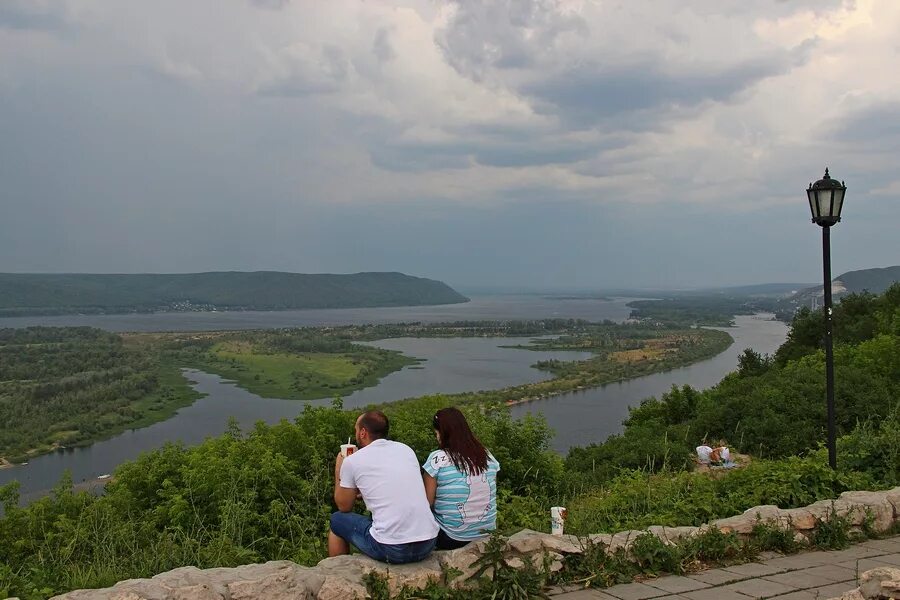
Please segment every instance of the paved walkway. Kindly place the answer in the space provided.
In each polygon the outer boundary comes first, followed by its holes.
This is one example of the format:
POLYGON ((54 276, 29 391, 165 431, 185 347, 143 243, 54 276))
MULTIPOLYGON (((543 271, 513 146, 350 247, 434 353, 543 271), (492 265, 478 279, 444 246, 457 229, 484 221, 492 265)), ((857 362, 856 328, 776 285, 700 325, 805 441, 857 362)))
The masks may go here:
POLYGON ((900 535, 890 538, 867 541, 840 551, 815 551, 794 555, 769 558, 760 557, 757 561, 733 566, 702 571, 684 576, 665 576, 636 583, 618 585, 600 590, 591 589, 572 591, 557 589, 550 592, 554 600, 644 600, 648 599, 691 600, 739 600, 775 598, 779 600, 823 600, 838 596, 856 587, 859 575, 869 569, 884 566, 900 566, 900 535))

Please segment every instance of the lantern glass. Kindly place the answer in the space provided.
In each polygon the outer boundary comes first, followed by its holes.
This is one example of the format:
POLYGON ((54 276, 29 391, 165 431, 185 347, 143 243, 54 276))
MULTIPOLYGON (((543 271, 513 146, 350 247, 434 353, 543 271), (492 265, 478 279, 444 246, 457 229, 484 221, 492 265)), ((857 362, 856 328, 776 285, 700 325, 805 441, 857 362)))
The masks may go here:
POLYGON ((823 218, 827 218, 831 216, 831 212, 832 190, 828 189, 817 190, 817 209, 818 217, 823 218))
POLYGON ((810 207, 812 219, 818 218, 817 210, 816 197, 816 190, 813 190, 811 186, 807 191, 808 195, 808 199, 810 207))
POLYGON ((832 216, 836 218, 839 218, 841 214, 842 204, 845 191, 844 187, 834 189, 834 200, 832 216))

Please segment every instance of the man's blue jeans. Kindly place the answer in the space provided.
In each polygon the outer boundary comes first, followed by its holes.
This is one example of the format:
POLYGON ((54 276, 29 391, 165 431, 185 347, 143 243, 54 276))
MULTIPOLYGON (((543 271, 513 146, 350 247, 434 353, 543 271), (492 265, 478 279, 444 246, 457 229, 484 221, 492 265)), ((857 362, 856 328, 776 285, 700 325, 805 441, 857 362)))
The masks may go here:
POLYGON ((370 530, 372 523, 371 519, 360 514, 349 512, 336 512, 331 515, 330 526, 332 532, 354 546, 361 552, 376 560, 391 564, 401 564, 421 561, 429 555, 435 547, 436 539, 400 544, 382 544, 371 537, 370 530))

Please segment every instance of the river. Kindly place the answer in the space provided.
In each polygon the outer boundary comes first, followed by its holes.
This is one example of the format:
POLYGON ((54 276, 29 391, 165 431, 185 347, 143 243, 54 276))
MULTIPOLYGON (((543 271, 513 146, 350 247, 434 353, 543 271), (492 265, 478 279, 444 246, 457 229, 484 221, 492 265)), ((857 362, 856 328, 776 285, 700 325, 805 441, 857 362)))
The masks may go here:
MULTIPOLYGON (((98 476, 112 472, 119 463, 176 439, 190 445, 222 432, 231 416, 245 429, 257 421, 276 422, 283 418, 294 418, 304 407, 303 401, 260 398, 215 375, 191 370, 185 372, 197 390, 206 396, 165 421, 121 434, 87 447, 66 449, 32 459, 27 465, 0 470, 0 484, 18 479, 24 501, 46 493, 67 469, 76 483, 96 481, 98 476)), ((770 354, 784 341, 788 328, 782 323, 757 317, 738 316, 735 327, 727 330, 736 341, 728 350, 711 359, 690 366, 585 391, 573 392, 511 408, 514 416, 542 412, 556 432, 554 447, 562 453, 572 446, 599 441, 620 430, 629 407, 652 395, 659 395, 675 384, 703 388, 714 384, 736 367, 738 355, 747 347, 770 354)), ((529 367, 537 361, 553 357, 563 360, 578 360, 588 355, 580 352, 540 352, 498 347, 525 341, 529 338, 400 338, 374 342, 378 346, 427 360, 423 363, 388 375, 377 385, 351 394, 344 399, 346 408, 428 394, 494 389, 548 378, 547 374, 529 367)), ((425 307, 413 318, 405 308, 402 321, 437 321, 555 317, 622 320, 627 317, 626 300, 565 300, 523 296, 505 304, 496 296, 448 307, 425 307), (476 308, 465 314, 452 314, 461 307, 476 308), (496 312, 500 306, 507 306, 504 312, 496 312)), ((150 320, 127 321, 130 330, 176 329, 170 317, 182 318, 182 314, 94 316, 92 325, 118 331, 124 317, 150 320)), ((181 329, 235 329, 250 322, 247 313, 233 313, 225 317, 229 325, 211 326, 208 313, 189 313, 201 321, 179 321, 181 329)), ((363 322, 387 322, 384 312, 396 309, 364 309, 378 314, 366 315, 357 312, 338 323, 359 318, 363 322)), ((306 320, 323 319, 322 311, 289 311, 307 313, 306 320)), ((255 327, 288 326, 283 320, 280 325, 254 323, 255 327)), ((45 319, 37 325, 60 324, 45 319)), ((262 313, 268 320, 272 313, 262 313)))
POLYGON ((636 298, 579 298, 533 294, 474 295, 468 303, 428 306, 343 309, 319 309, 272 311, 246 311, 139 313, 115 315, 75 315, 12 317, 0 318, 0 327, 57 326, 88 326, 119 332, 205 331, 273 328, 414 322, 431 323, 473 320, 514 320, 560 318, 572 318, 599 321, 606 319, 621 322, 629 317, 631 310, 625 305, 636 298))
MULTIPOLYGON (((69 448, 32 458, 26 465, 0 470, 0 485, 15 479, 19 481, 23 499, 29 499, 45 492, 58 482, 67 469, 76 483, 93 481, 100 475, 111 473, 120 462, 135 458, 143 452, 157 448, 169 441, 180 441, 188 445, 198 444, 208 437, 223 434, 230 418, 235 419, 245 431, 259 421, 271 423, 296 417, 307 404, 328 404, 330 399, 309 402, 283 399, 261 398, 216 375, 194 370, 185 370, 186 375, 203 397, 166 420, 146 427, 127 431, 85 447, 69 448)), ((499 388, 552 378, 551 374, 530 367, 539 360, 581 360, 592 356, 589 352, 561 351, 533 351, 502 347, 530 342, 530 337, 496 338, 401 338, 382 340, 372 344, 425 360, 387 375, 375 386, 356 391, 344 398, 344 407, 351 408, 434 393, 451 393, 499 388)))
POLYGON ((728 373, 736 369, 739 355, 748 347, 762 354, 773 354, 786 338, 788 326, 782 322, 770 320, 771 315, 735 316, 735 327, 724 329, 735 339, 731 347, 713 358, 687 366, 622 382, 609 384, 596 388, 569 393, 512 407, 512 415, 518 418, 529 413, 542 413, 556 433, 552 447, 564 454, 571 447, 602 441, 611 435, 622 432, 622 422, 628 415, 628 407, 640 405, 640 401, 651 396, 659 396, 670 389, 672 385, 690 385, 700 390, 715 385, 728 373))

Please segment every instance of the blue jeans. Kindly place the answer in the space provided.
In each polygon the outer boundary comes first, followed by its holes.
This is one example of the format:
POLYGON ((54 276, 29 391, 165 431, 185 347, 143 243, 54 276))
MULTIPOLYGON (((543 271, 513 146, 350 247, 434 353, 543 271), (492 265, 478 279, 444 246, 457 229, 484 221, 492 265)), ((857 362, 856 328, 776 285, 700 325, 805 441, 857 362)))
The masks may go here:
POLYGON ((360 514, 349 512, 333 512, 330 521, 330 528, 333 533, 351 544, 364 554, 376 560, 391 564, 401 564, 421 561, 429 555, 435 547, 436 539, 400 544, 383 544, 371 537, 370 530, 372 523, 371 519, 360 514))

